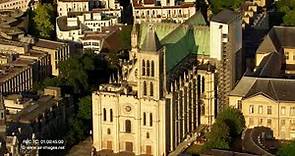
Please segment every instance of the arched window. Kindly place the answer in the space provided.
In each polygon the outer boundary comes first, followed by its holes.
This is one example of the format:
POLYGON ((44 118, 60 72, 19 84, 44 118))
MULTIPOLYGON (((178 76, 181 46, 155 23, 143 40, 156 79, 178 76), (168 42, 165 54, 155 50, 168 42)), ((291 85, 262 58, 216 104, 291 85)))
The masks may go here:
POLYGON ((155 73, 153 72, 155 72, 154 69, 154 61, 151 61, 151 76, 153 77, 155 73))
POLYGON ((103 112, 103 120, 106 121, 106 109, 104 107, 103 112))
POLYGON ((153 117, 151 112, 150 114, 150 126, 154 125, 153 124, 153 117))
POLYGON ((143 125, 146 125, 146 113, 144 111, 143 116, 143 125))
POLYGON ((205 89, 205 79, 206 78, 202 77, 202 93, 204 93, 205 89))
POLYGON ((150 96, 153 96, 154 90, 153 91, 154 87, 153 89, 153 84, 154 83, 150 82, 150 96))
POLYGON ((146 138, 150 138, 150 135, 148 131, 146 134, 146 138))
POLYGON ((142 75, 145 76, 145 60, 142 60, 142 75))
POLYGON ((150 76, 150 63, 148 59, 147 62, 147 76, 150 76))
POLYGON ((111 133, 111 131, 109 127, 107 130, 107 134, 110 135, 111 133))
POLYGON ((131 133, 131 121, 129 120, 125 120, 125 132, 127 133, 131 133))
POLYGON ((147 95, 147 85, 145 80, 143 83, 143 95, 147 95))
POLYGON ((113 122, 113 112, 111 108, 110 111, 110 122, 113 122))

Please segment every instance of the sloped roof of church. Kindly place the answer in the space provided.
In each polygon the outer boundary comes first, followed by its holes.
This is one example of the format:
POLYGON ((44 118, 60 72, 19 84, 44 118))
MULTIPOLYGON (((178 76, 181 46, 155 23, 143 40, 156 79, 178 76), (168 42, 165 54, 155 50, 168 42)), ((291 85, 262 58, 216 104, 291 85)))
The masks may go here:
POLYGON ((148 29, 143 43, 141 49, 143 51, 155 52, 159 50, 161 48, 161 44, 157 35, 152 26, 152 24, 148 29))
MULTIPOLYGON (((167 50, 166 53, 166 64, 167 70, 170 70, 177 64, 186 56, 191 53, 199 55, 210 55, 210 46, 209 48, 210 40, 210 31, 208 26, 203 16, 200 12, 198 12, 182 24, 153 23, 153 26, 158 37, 160 41, 161 45, 165 46, 167 50)), ((148 28, 149 23, 143 23, 140 25, 139 40, 139 45, 142 49, 145 38, 148 28)))

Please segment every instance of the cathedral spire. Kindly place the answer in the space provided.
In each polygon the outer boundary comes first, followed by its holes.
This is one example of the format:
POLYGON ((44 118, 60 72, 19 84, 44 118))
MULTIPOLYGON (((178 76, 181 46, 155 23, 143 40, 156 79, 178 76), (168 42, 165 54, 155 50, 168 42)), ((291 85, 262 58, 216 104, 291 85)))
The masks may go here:
POLYGON ((146 36, 143 42, 141 49, 144 51, 149 51, 154 52, 158 51, 161 47, 161 44, 158 37, 156 33, 153 25, 149 25, 149 27, 147 31, 146 36))
POLYGON ((179 75, 179 87, 182 87, 182 77, 183 76, 179 75))
POLYGON ((170 88, 170 92, 173 92, 174 90, 173 83, 171 81, 170 88))

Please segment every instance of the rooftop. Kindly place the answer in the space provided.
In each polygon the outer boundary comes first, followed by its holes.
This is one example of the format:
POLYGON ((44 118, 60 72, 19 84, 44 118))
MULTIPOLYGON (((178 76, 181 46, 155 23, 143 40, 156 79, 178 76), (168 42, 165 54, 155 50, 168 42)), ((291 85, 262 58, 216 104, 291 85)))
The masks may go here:
POLYGON ((295 97, 293 92, 290 91, 295 90, 295 81, 294 79, 290 79, 270 78, 264 78, 250 77, 244 76, 230 94, 230 95, 235 96, 239 96, 245 98, 249 98, 256 95, 261 94, 262 94, 276 101, 295 101, 295 97))
POLYGON ((56 99, 52 96, 44 95, 39 98, 39 99, 35 101, 31 101, 29 106, 28 106, 22 110, 17 114, 16 115, 16 119, 22 122, 30 122, 34 120, 38 117, 42 115, 43 113, 47 111, 52 107, 58 104, 59 99, 56 99))
POLYGON ((61 42, 48 40, 42 39, 37 39, 36 38, 35 43, 34 45, 38 47, 46 48, 51 49, 55 49, 53 50, 60 48, 60 47, 65 45, 65 43, 61 42))
POLYGON ((80 29, 80 25, 79 27, 80 23, 78 19, 78 26, 68 26, 67 23, 67 18, 69 17, 65 16, 61 16, 57 18, 57 23, 58 27, 61 31, 65 31, 76 30, 80 29))
POLYGON ((222 23, 227 24, 231 23, 234 19, 235 18, 237 17, 235 16, 239 16, 239 14, 233 11, 226 9, 224 9, 216 15, 212 17, 211 21, 222 23))

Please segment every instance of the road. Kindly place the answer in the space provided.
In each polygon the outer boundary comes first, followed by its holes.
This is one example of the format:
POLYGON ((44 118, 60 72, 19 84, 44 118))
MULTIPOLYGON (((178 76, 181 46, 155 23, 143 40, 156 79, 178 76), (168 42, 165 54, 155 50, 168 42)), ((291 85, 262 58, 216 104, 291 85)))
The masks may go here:
POLYGON ((198 133, 204 130, 207 127, 201 126, 193 133, 192 137, 191 137, 184 139, 184 141, 179 144, 174 151, 168 154, 168 156, 177 156, 179 155, 189 147, 189 145, 191 145, 197 138, 197 133, 198 133))

